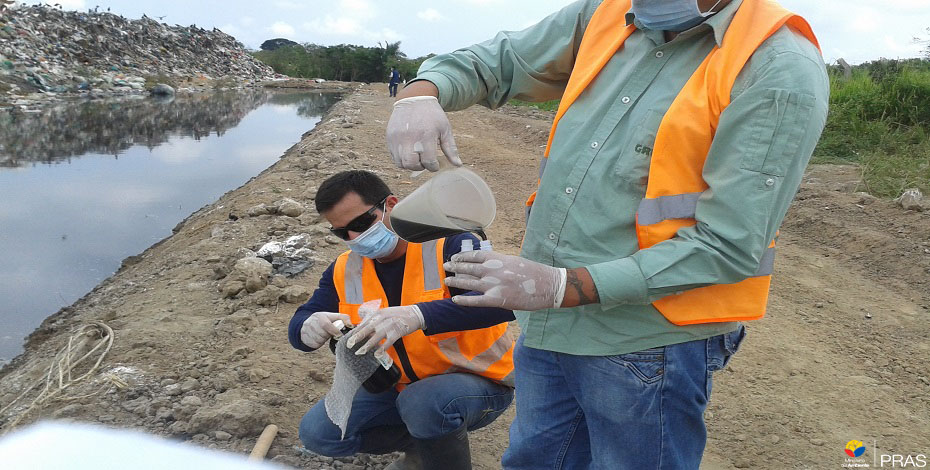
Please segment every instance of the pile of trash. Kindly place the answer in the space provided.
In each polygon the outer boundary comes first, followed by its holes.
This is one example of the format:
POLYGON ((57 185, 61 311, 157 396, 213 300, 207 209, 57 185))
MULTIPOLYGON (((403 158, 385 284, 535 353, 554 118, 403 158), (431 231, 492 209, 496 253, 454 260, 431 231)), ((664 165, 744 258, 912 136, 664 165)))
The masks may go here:
POLYGON ((238 86, 278 77, 273 70, 253 57, 235 38, 217 29, 207 30, 195 26, 170 26, 143 15, 141 19, 133 20, 111 13, 91 10, 86 12, 66 11, 51 6, 35 5, 16 5, 0 13, 0 103, 33 94, 84 93, 142 93, 159 82, 172 81, 177 85, 222 81, 230 86, 238 86))

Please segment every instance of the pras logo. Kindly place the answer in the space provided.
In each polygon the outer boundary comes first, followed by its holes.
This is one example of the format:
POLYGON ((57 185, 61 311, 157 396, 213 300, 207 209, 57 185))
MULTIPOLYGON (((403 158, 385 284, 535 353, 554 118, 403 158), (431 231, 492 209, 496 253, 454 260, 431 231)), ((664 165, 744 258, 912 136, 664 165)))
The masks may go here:
POLYGON ((845 453, 850 457, 860 457, 864 453, 866 449, 862 441, 856 440, 850 440, 846 445, 845 449, 845 453))

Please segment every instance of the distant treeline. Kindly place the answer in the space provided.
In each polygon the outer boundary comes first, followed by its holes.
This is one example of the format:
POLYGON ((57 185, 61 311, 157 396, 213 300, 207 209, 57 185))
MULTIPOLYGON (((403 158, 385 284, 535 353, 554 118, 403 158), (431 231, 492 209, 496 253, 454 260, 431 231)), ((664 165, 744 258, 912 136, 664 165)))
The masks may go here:
POLYGON ((277 39, 266 41, 262 50, 254 53, 255 57, 272 67, 276 72, 293 77, 306 78, 320 78, 328 80, 370 82, 386 82, 390 77, 391 66, 396 67, 404 80, 413 78, 421 63, 430 56, 410 60, 400 50, 400 42, 381 44, 377 48, 343 44, 334 46, 323 46, 309 43, 301 45, 290 41, 277 39))

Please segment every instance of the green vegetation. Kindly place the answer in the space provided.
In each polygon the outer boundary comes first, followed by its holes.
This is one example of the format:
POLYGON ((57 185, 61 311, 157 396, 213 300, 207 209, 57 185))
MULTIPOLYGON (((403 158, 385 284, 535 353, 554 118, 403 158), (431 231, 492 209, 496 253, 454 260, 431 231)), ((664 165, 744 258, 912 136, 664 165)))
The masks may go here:
POLYGON ((254 53, 255 57, 273 68, 276 72, 293 77, 306 78, 322 78, 328 80, 372 82, 385 82, 389 79, 391 66, 396 67, 404 80, 414 77, 419 66, 427 57, 410 60, 400 50, 400 41, 374 47, 367 47, 352 45, 322 46, 314 44, 294 45, 277 47, 272 50, 262 50, 254 53))
MULTIPOLYGON (((829 66, 831 84, 830 111, 825 129, 812 158, 812 163, 853 163, 861 166, 866 190, 872 194, 883 197, 898 197, 906 188, 917 187, 925 193, 930 193, 930 60, 912 59, 908 60, 881 60, 855 66, 847 78, 839 66, 829 66)), ((556 111, 559 101, 536 103, 512 100, 511 104, 522 106, 533 106, 546 111, 556 111)), ((930 45, 926 53, 930 59, 930 45)))
POLYGON ((518 100, 511 100, 510 104, 517 106, 526 106, 535 107, 541 110, 546 111, 556 112, 557 111, 560 100, 554 100, 543 102, 530 102, 518 100))
POLYGON ((830 113, 822 138, 814 153, 813 162, 856 163, 862 167, 866 189, 875 196, 896 197, 905 189, 916 186, 925 192, 930 191, 930 61, 913 59, 901 61, 875 61, 856 66, 847 78, 839 67, 830 67, 831 86, 830 113))

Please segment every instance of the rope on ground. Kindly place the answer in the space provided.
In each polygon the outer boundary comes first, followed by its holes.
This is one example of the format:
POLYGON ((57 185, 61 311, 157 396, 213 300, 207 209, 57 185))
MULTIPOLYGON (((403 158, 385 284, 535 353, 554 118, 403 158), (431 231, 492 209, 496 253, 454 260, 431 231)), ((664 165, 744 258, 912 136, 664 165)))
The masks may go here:
POLYGON ((55 355, 44 376, 27 386, 21 394, 11 402, 0 408, 0 416, 33 391, 44 384, 43 388, 26 408, 15 413, 11 421, 6 424, 6 431, 11 429, 32 410, 52 400, 69 400, 87 397, 68 397, 60 394, 76 383, 88 377, 96 371, 112 346, 114 335, 112 328, 102 322, 95 321, 81 327, 69 337, 67 345, 55 355), (80 375, 75 376, 77 367, 97 353, 97 359, 90 368, 80 375), (79 355, 86 349, 86 353, 75 359, 79 355))

